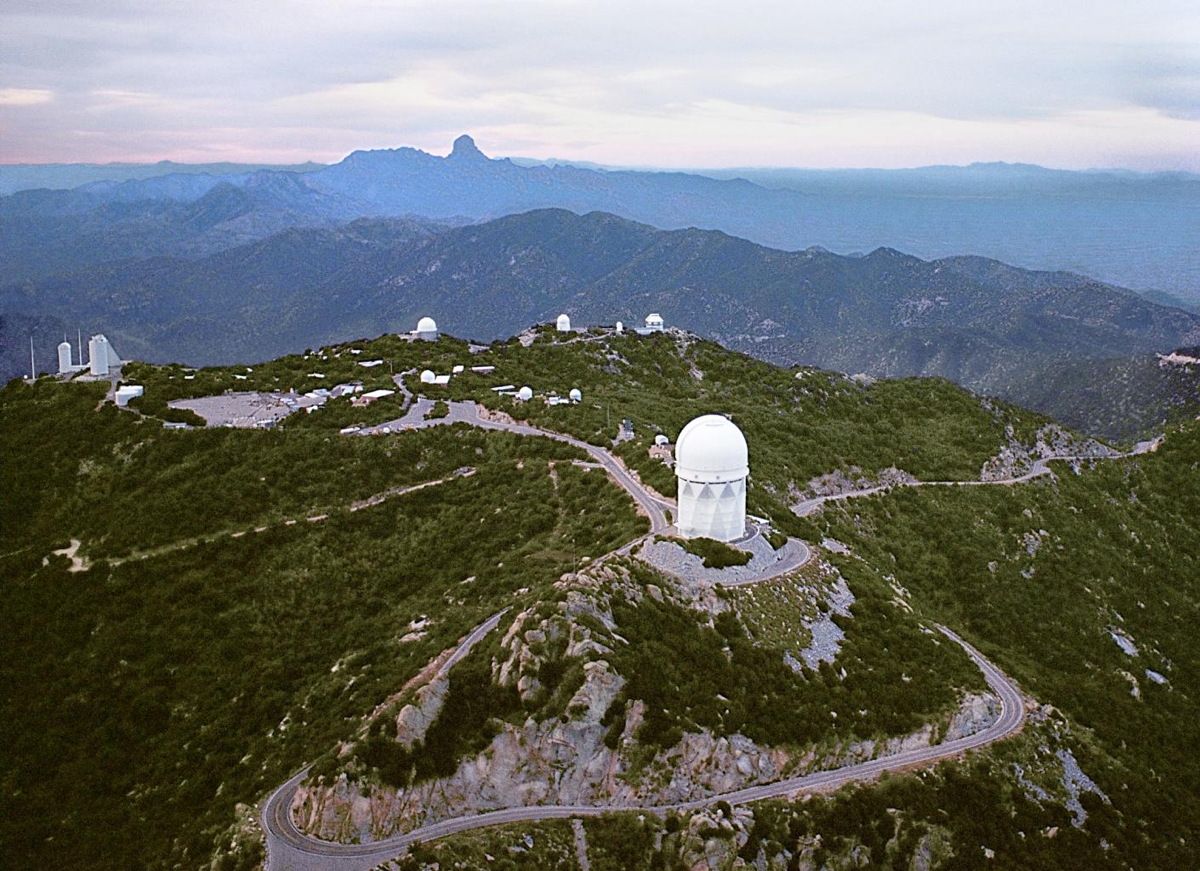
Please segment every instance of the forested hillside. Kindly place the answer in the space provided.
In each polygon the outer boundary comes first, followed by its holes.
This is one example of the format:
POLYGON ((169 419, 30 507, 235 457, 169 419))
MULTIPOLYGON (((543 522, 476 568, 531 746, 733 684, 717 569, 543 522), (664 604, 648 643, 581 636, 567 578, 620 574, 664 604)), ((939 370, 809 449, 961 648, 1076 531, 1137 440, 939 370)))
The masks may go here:
MULTIPOLYGON (((494 373, 463 372, 447 388, 410 384, 426 397, 471 399, 615 451, 648 482, 667 493, 673 477, 648 448, 699 412, 729 412, 751 442, 751 510, 822 548, 819 563, 777 595, 823 597, 840 576, 852 593, 840 657, 803 677, 781 666, 779 632, 798 630, 763 593, 725 599, 716 620, 662 575, 632 561, 613 563, 611 580, 596 588, 617 629, 571 617, 614 651, 613 671, 632 678, 606 725, 644 701, 650 714, 627 751, 647 760, 685 731, 722 730, 792 747, 816 740, 833 756, 863 739, 946 727, 957 700, 981 680, 962 654, 930 641, 932 622, 954 626, 1005 668, 1043 709, 1022 736, 953 765, 793 806, 771 803, 666 821, 661 843, 652 818, 588 822, 598 867, 659 867, 685 861, 714 837, 733 855, 907 863, 920 851, 935 864, 974 867, 990 849, 1004 866, 1185 867, 1195 860, 1194 767, 1188 762, 1196 721, 1188 629, 1196 604, 1198 446, 1194 424, 1173 430, 1156 454, 1055 465, 1056 476, 1025 484, 904 489, 799 518, 788 507, 815 488, 890 480, 978 480, 987 469, 1017 471, 1049 439, 1073 453, 1106 451, 1051 428, 1047 420, 930 378, 866 383, 816 369, 776 367, 681 334, 561 337, 545 331, 471 351, 465 342, 409 343, 393 336, 332 346, 256 365, 202 370, 141 365, 128 372, 148 389, 144 413, 115 409, 95 383, 11 382, 0 394, 0 485, 0 600, 13 628, 0 640, 4 802, 0 850, 11 867, 255 867, 262 857, 250 807, 305 762, 407 778, 406 764, 371 744, 373 715, 431 660, 500 608, 553 626, 560 603, 579 600, 561 578, 647 529, 625 494, 570 445, 457 425, 368 437, 337 435, 349 423, 378 423, 402 412, 397 396, 357 409, 345 397, 270 430, 165 430, 155 416, 163 400, 235 389, 305 390, 359 377, 368 385, 391 382, 387 373, 494 364, 494 373), (488 389, 502 383, 531 383, 540 398, 521 407, 488 389), (547 407, 540 396, 581 388, 580 405, 547 407), (633 421, 634 438, 612 446, 623 418, 633 421), (1063 773, 1080 765, 1100 794, 1063 773), (1123 653, 1112 633, 1127 637, 1138 653, 1123 653), (354 742, 354 766, 335 751, 354 742), (1076 796, 1088 814, 1077 829, 1076 796)), ((589 655, 547 642, 526 665, 545 691, 524 697, 490 689, 499 633, 464 661, 450 684, 459 727, 434 740, 439 772, 525 717, 581 717, 569 702, 589 655)), ((500 831, 440 843, 412 857, 455 855, 474 867, 507 848, 500 831)), ((556 844, 555 827, 529 826, 539 843, 556 844)))

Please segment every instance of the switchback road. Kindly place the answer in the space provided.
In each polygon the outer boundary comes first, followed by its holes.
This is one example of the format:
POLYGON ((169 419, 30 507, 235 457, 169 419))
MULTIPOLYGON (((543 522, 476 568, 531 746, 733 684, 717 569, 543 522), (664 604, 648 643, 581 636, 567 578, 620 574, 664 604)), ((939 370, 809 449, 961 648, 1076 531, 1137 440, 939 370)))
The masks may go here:
MULTIPOLYGON (((1023 727, 1026 714, 1023 696, 1010 678, 961 637, 943 625, 937 628, 966 651, 1001 702, 1001 714, 993 724, 970 736, 852 764, 681 803, 661 805, 569 805, 516 807, 448 819, 370 844, 345 844, 317 839, 298 830, 291 813, 292 800, 309 769, 303 769, 273 792, 261 806, 261 819, 268 847, 268 871, 364 871, 399 855, 414 844, 480 828, 510 823, 589 818, 615 811, 633 811, 661 815, 674 811, 695 811, 723 801, 733 805, 810 793, 833 791, 847 784, 872 780, 884 773, 931 765, 1013 735, 1023 727)), ((483 428, 554 439, 582 449, 628 492, 651 521, 651 536, 670 530, 672 504, 649 491, 608 451, 569 436, 520 423, 483 417, 474 402, 451 402, 449 416, 427 420, 419 400, 403 418, 360 431, 364 435, 460 422, 483 428)), ((1014 485, 1050 473, 1050 461, 1098 458, 1065 456, 1037 459, 1027 473, 1010 479, 986 482, 917 482, 906 486, 1014 485)), ((497 626, 504 613, 500 612, 472 631, 439 669, 446 671, 468 653, 472 646, 497 626)), ((815 510, 825 503, 883 492, 887 487, 876 487, 812 499, 796 507, 799 513, 815 510)), ((802 565, 810 556, 807 546, 795 556, 796 566, 774 566, 767 577, 749 579, 743 583, 761 582, 802 565)), ((613 553, 627 553, 648 536, 642 536, 613 553)), ((1136 447, 1131 454, 1153 451, 1158 445, 1147 443, 1136 447)))

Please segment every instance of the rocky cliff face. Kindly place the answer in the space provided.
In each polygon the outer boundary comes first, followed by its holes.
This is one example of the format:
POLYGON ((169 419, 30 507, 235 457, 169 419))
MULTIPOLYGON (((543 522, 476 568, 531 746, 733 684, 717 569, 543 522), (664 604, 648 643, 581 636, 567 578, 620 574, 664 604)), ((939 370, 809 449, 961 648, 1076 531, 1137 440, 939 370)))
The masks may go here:
MULTIPOLYGON (((582 660, 582 680, 556 714, 504 725, 483 753, 462 760, 453 775, 398 788, 371 784, 350 766, 331 782, 310 783, 298 792, 292 809, 301 827, 319 837, 344 841, 371 841, 454 816, 504 807, 545 804, 622 805, 669 804, 713 795, 809 771, 888 754, 979 731, 995 720, 999 710, 994 697, 969 695, 948 723, 930 724, 907 736, 806 748, 761 746, 742 734, 716 735, 707 730, 687 732, 672 746, 658 752, 635 740, 646 706, 635 698, 624 708, 624 721, 613 725, 611 710, 627 681, 604 657, 612 652, 608 644, 621 642, 611 608, 614 599, 669 598, 686 602, 703 621, 732 606, 712 590, 636 583, 623 568, 600 566, 561 579, 559 601, 540 604, 516 615, 505 630, 491 668, 496 684, 515 688, 527 703, 543 697, 538 672, 549 656, 560 655, 568 661, 582 660)), ((377 711, 376 716, 394 717, 396 740, 408 747, 424 738, 444 699, 448 682, 445 672, 427 668, 423 683, 377 711)))

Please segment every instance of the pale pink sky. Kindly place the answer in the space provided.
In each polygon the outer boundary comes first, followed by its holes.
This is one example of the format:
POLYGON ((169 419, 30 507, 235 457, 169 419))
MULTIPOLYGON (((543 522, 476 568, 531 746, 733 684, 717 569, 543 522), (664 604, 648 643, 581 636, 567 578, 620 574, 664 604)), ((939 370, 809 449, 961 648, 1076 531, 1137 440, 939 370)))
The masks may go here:
POLYGON ((470 131, 488 154, 563 158, 639 166, 899 166, 1003 160, 1072 168, 1200 169, 1200 2, 1169 0, 1135 4, 1120 0, 878 2, 576 2, 572 0, 456 0, 162 3, 145 0, 7 0, 0 12, 0 162, 111 161, 334 161, 354 149, 411 145, 443 154, 456 134, 470 131))

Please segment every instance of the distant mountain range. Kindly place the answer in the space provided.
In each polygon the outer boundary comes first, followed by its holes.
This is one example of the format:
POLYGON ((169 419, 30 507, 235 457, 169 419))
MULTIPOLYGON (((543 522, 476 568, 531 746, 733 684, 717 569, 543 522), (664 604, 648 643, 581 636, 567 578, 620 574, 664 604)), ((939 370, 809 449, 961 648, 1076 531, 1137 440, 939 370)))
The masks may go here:
MULTIPOLYGON (((972 252, 1029 267, 1074 271, 1125 286, 1171 293, 1200 303, 1200 260, 1194 250, 1200 227, 1200 177, 1180 173, 1068 172, 1021 165, 995 164, 903 170, 789 170, 747 169, 695 172, 604 170, 562 162, 535 163, 488 159, 469 136, 461 136, 445 158, 410 148, 354 152, 335 165, 268 169, 231 165, 202 167, 138 178, 131 168, 116 168, 108 178, 71 191, 26 193, 0 200, 0 258, 14 280, 56 272, 52 256, 29 251, 39 238, 74 240, 63 247, 64 265, 73 268, 100 261, 113 238, 112 257, 208 253, 220 246, 268 236, 283 226, 311 226, 363 217, 421 216, 458 222, 484 220, 540 208, 564 208, 576 212, 605 211, 665 229, 714 228, 772 247, 795 250, 819 245, 845 254, 889 245, 927 259, 972 252), (195 227, 191 212, 163 214, 162 200, 194 204, 225 184, 251 193, 255 202, 225 225, 195 227)), ((32 170, 0 166, 0 192, 8 170, 32 170)), ((81 167, 94 177, 104 167, 81 167)), ((67 167, 46 169, 61 177, 67 167)))
MULTIPOLYGON (((1067 363, 1139 355, 1200 343, 1200 315, 1151 303, 1134 293, 1070 273, 1031 272, 975 256, 926 261, 885 247, 853 258, 816 248, 794 253, 771 249, 714 230, 665 231, 603 213, 579 214, 552 208, 453 228, 408 220, 360 220, 344 226, 293 228, 261 240, 192 259, 161 257, 119 263, 6 287, 0 294, 0 311, 101 325, 126 356, 196 363, 251 362, 338 339, 411 329, 418 315, 432 313, 447 332, 477 339, 501 338, 566 311, 580 324, 639 321, 649 311, 660 311, 674 324, 772 361, 887 376, 919 374, 944 376, 979 391, 1007 395, 1039 374, 1067 363)), ((1059 407, 1053 395, 1036 402, 1051 413, 1059 407)))

